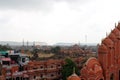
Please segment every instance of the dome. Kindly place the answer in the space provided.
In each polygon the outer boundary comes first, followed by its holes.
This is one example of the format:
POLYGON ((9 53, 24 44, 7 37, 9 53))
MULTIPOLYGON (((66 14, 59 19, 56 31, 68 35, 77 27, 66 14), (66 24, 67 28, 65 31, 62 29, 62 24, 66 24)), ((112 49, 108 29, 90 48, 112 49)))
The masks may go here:
POLYGON ((74 73, 70 76, 69 76, 67 80, 81 80, 79 76, 78 76, 74 73))
POLYGON ((92 57, 88 59, 86 63, 86 65, 89 69, 93 69, 95 64, 100 65, 97 59, 93 57, 92 57))
POLYGON ((108 47, 113 47, 113 43, 114 44, 112 40, 108 37, 106 38, 101 42, 104 44, 108 47))
POLYGON ((107 47, 103 44, 101 44, 98 49, 98 52, 101 53, 108 53, 108 51, 107 47))
MULTIPOLYGON (((91 78, 91 77, 95 77, 93 78, 95 79, 98 80, 96 79, 102 76, 103 76, 103 70, 100 64, 96 58, 94 57, 90 57, 92 58, 89 58, 85 64, 85 65, 81 70, 81 78, 88 78, 86 80, 91 78), (89 75, 89 76, 88 77, 88 75, 89 75)), ((90 79, 92 80, 94 79, 92 79, 90 79)))
POLYGON ((75 74, 75 66, 73 69, 73 74, 66 79, 68 80, 81 80, 79 76, 75 74))
POLYGON ((91 74, 95 74, 99 72, 103 73, 102 72, 102 69, 100 65, 100 64, 96 58, 92 57, 88 59, 86 63, 86 68, 88 69, 88 73, 91 74))

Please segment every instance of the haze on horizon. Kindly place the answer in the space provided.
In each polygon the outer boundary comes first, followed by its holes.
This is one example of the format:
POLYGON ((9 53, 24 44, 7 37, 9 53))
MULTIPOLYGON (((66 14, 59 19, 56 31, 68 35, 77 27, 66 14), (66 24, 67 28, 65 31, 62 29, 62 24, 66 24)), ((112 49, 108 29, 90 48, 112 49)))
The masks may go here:
POLYGON ((46 42, 49 44, 53 44, 58 42, 75 43, 81 42, 82 43, 86 43, 84 42, 91 43, 100 43, 102 38, 103 39, 106 35, 106 31, 108 33, 115 27, 115 23, 117 23, 120 19, 120 9, 119 11, 120 5, 119 6, 120 1, 118 0, 0 0, 0 41, 16 41, 20 42, 24 39, 26 41, 33 41, 46 42), (87 40, 85 40, 85 37, 87 37, 87 40))

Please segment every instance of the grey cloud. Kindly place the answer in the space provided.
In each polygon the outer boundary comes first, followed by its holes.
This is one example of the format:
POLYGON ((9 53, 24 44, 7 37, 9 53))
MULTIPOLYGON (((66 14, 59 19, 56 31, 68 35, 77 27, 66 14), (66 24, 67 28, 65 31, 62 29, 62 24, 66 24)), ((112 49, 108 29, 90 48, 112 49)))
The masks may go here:
POLYGON ((83 4, 87 2, 89 2, 89 0, 0 0, 0 9, 42 9, 42 10, 46 9, 47 10, 52 8, 53 4, 57 2, 62 2, 60 1, 65 2, 66 2, 71 5, 72 4, 83 4))
POLYGON ((83 5, 90 2, 94 1, 96 0, 55 0, 53 1, 59 2, 64 1, 62 2, 67 2, 70 6, 71 4, 75 6, 78 5, 83 5))
POLYGON ((54 0, 48 1, 50 0, 0 0, 0 9, 4 9, 2 10, 7 9, 21 9, 25 10, 23 9, 28 10, 26 9, 30 10, 29 9, 31 10, 38 9, 44 10, 45 9, 50 9, 52 7, 53 1, 54 0))
POLYGON ((70 3, 79 3, 77 2, 84 3, 91 1, 89 0, 53 0, 55 1, 59 1, 57 2, 64 1, 70 3))

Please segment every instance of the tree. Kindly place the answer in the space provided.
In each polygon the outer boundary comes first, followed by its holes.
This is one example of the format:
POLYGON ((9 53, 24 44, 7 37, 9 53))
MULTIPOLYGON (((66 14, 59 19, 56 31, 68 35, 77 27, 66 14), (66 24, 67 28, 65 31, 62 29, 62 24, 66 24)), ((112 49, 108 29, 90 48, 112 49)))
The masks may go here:
POLYGON ((33 53, 33 58, 34 60, 38 59, 39 56, 38 55, 39 50, 38 49, 34 49, 32 53, 33 53))
POLYGON ((76 65, 70 58, 66 58, 65 61, 65 65, 63 65, 62 70, 62 74, 63 80, 67 80, 67 77, 71 75, 73 72, 73 68, 75 68, 75 73, 78 75, 80 75, 80 72, 76 65))
POLYGON ((55 53, 59 53, 60 51, 60 47, 58 46, 54 47, 51 49, 51 52, 55 53))
POLYGON ((2 51, 11 50, 12 48, 8 46, 3 45, 5 46, 1 45, 0 45, 0 51, 2 51))

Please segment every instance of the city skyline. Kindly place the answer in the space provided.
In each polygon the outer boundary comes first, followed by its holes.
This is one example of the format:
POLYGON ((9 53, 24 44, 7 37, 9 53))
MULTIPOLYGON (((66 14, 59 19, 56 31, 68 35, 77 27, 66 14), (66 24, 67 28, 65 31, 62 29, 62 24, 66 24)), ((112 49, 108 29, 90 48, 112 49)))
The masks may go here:
POLYGON ((115 28, 115 22, 116 24, 119 22, 120 18, 120 11, 117 9, 120 7, 119 3, 120 1, 118 0, 91 0, 83 0, 85 1, 77 0, 0 0, 0 37, 1 35, 0 41, 16 41, 20 42, 24 39, 27 41, 33 41, 46 42, 49 44, 54 44, 59 42, 72 43, 79 43, 77 42, 84 43, 100 43, 102 39, 106 37, 105 33, 109 34, 111 29, 115 28))

